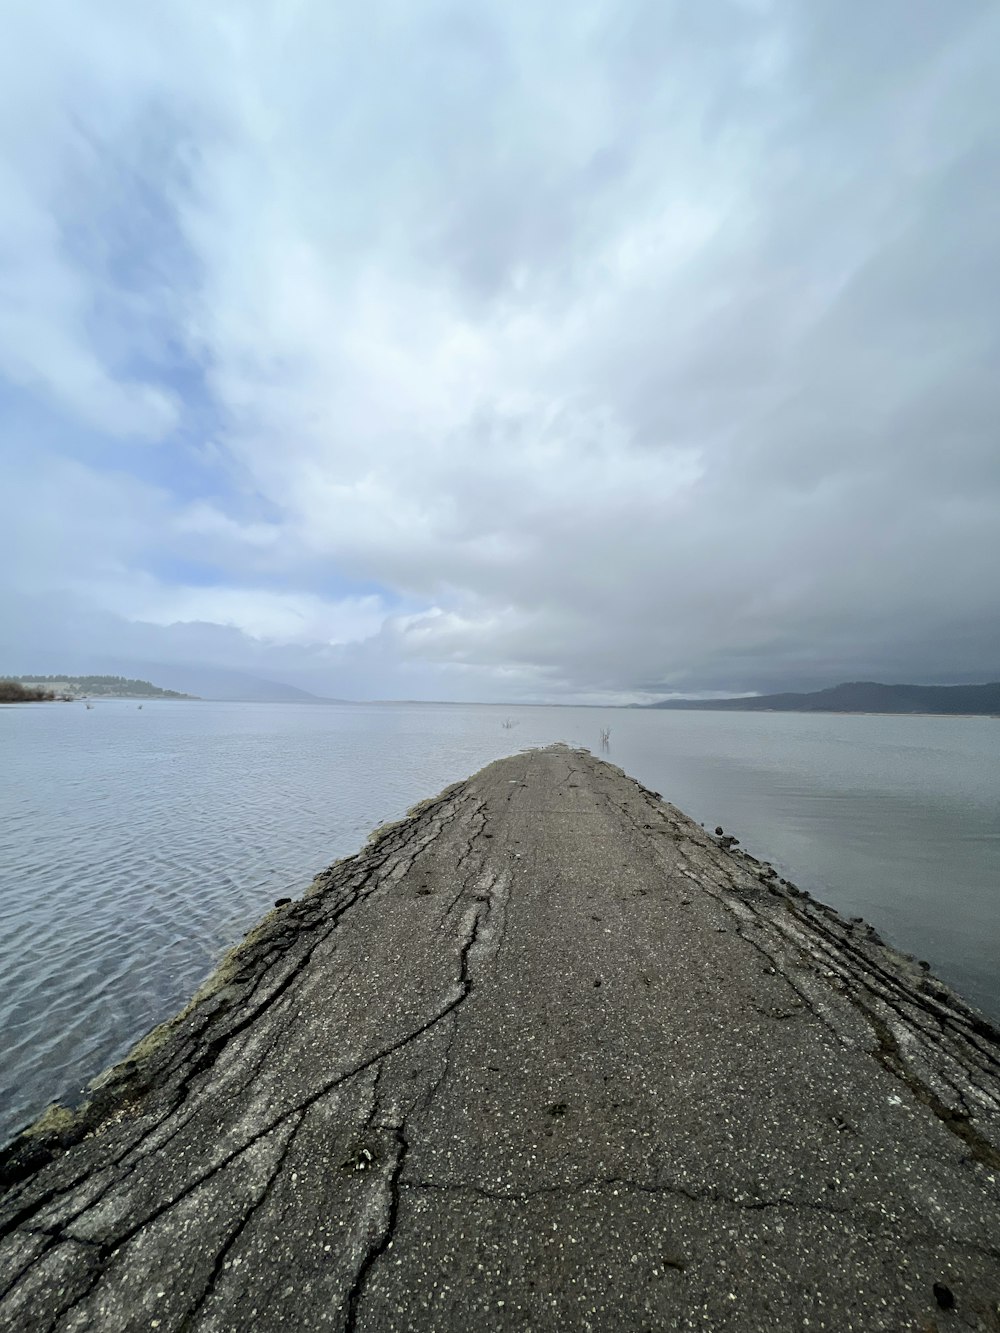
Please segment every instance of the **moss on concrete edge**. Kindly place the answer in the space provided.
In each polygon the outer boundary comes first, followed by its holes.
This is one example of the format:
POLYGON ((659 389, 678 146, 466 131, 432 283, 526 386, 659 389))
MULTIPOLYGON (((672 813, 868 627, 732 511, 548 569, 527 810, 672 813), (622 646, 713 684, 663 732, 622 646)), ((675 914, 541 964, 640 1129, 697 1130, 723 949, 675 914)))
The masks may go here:
MULTIPOLYGON (((248 932, 228 949, 182 1009, 143 1034, 122 1059, 107 1067, 86 1085, 84 1099, 75 1108, 54 1101, 34 1120, 14 1134, 0 1149, 0 1191, 27 1174, 60 1149, 101 1128, 115 1118, 115 1111, 131 1098, 139 1099, 149 1088, 143 1070, 185 1021, 232 983, 244 954, 265 939, 287 910, 284 906, 271 908, 248 932)), ((402 818, 375 826, 359 850, 339 859, 315 876, 300 897, 313 897, 326 890, 339 868, 362 859, 384 839, 422 816, 428 810, 456 793, 472 779, 467 778, 448 785, 435 795, 415 803, 402 818)))
POLYGON ((220 992, 232 981, 242 953, 264 938, 280 914, 280 909, 274 908, 269 911, 246 935, 227 950, 213 970, 182 1009, 144 1034, 122 1059, 109 1066, 86 1085, 87 1096, 74 1108, 54 1101, 33 1121, 16 1133, 0 1151, 0 1185, 6 1159, 18 1146, 35 1140, 63 1146, 90 1132, 96 1132, 109 1114, 100 1115, 92 1124, 95 1101, 106 1100, 108 1092, 114 1098, 127 1096, 129 1087, 141 1084, 140 1069, 164 1044, 178 1027, 202 1005, 220 992))

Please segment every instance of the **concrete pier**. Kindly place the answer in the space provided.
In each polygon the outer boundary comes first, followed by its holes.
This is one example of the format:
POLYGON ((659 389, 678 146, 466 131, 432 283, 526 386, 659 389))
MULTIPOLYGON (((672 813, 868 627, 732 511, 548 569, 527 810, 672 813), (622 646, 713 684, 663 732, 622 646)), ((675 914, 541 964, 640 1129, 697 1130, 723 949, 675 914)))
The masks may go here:
POLYGON ((0 1204, 0 1329, 41 1330, 461 1330, 470 1329, 901 1330, 1000 1329, 1000 1036, 920 965, 884 947, 870 927, 845 921, 591 754, 558 747, 509 757, 427 802, 263 920, 181 1015, 149 1036, 75 1114, 52 1112, 6 1150, 0 1204))

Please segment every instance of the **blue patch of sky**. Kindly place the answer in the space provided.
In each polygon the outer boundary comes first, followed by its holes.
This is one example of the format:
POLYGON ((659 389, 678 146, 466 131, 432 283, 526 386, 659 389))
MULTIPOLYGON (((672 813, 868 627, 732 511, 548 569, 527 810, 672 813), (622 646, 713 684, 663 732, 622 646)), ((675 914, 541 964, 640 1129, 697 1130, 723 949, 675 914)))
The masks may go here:
POLYGON ((240 581, 225 576, 216 565, 166 554, 153 552, 143 562, 144 571, 150 574, 163 584, 170 586, 200 587, 231 586, 238 585, 240 581))
POLYGON ((224 453, 206 447, 225 427, 209 387, 206 367, 190 334, 202 276, 200 263, 183 230, 178 211, 191 197, 186 163, 196 149, 182 124, 163 107, 149 106, 126 143, 108 144, 81 136, 76 166, 63 201, 61 239, 68 258, 88 274, 94 298, 87 315, 86 335, 108 371, 119 381, 156 386, 174 399, 180 409, 177 425, 162 443, 152 446, 105 438, 99 441, 105 466, 120 469, 163 488, 183 500, 228 498, 236 494, 224 453))
POLYGON ((220 568, 214 564, 168 553, 153 551, 142 562, 143 569, 163 584, 170 586, 244 588, 258 591, 280 593, 294 592, 314 595, 325 600, 335 601, 350 597, 378 596, 389 612, 399 613, 416 608, 394 590, 370 580, 353 579, 334 568, 328 563, 295 567, 294 571, 270 570, 256 566, 220 568))
POLYGON ((13 382, 0 374, 0 420, 4 424, 0 448, 11 454, 36 459, 45 454, 63 455, 88 461, 91 456, 104 449, 106 435, 81 423, 78 416, 62 408, 59 402, 36 384, 13 382))
POLYGON ((205 354, 191 334, 203 279, 200 261, 185 233, 179 211, 193 199, 188 165, 198 150, 198 142, 170 109, 150 104, 127 135, 108 143, 77 125, 73 151, 59 198, 54 203, 64 255, 78 271, 86 274, 91 300, 82 334, 111 377, 124 385, 151 385, 168 395, 178 407, 178 420, 167 436, 158 442, 123 439, 89 426, 42 386, 0 385, 0 406, 9 429, 15 423, 19 436, 42 449, 74 457, 102 471, 128 474, 169 494, 179 503, 205 500, 240 522, 279 522, 281 514, 256 488, 223 446, 227 424, 212 394, 205 354))
MULTIPOLYGON (((87 275, 94 298, 87 314, 86 335, 102 364, 119 382, 152 385, 169 394, 179 406, 178 424, 158 443, 120 439, 87 425, 47 390, 0 381, 0 402, 9 441, 20 438, 32 449, 72 457, 103 472, 122 473, 160 489, 182 504, 200 500, 210 503, 238 522, 280 522, 281 513, 252 487, 219 441, 225 438, 226 423, 212 395, 207 368, 189 331, 202 277, 199 262, 179 222, 178 209, 189 188, 184 162, 196 146, 186 141, 183 127, 163 108, 151 108, 126 148, 99 143, 80 132, 78 153, 59 206, 62 244, 67 257, 87 275)), ((297 590, 330 599, 375 594, 394 610, 405 610, 409 604, 378 582, 345 576, 324 560, 298 562, 294 571, 262 568, 262 561, 251 558, 242 570, 151 549, 143 563, 146 571, 169 585, 247 587, 276 591, 297 590)))

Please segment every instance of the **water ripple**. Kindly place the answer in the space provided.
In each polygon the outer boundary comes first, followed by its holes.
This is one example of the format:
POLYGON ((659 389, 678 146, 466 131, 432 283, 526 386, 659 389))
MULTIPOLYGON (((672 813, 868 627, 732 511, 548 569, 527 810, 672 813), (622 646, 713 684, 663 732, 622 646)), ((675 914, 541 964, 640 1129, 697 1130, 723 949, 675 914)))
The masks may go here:
POLYGON ((613 759, 697 817, 738 829, 743 841, 845 910, 862 912, 932 962, 979 1003, 1000 1012, 996 975, 1000 785, 995 755, 1000 729, 991 720, 770 717, 720 714, 657 714, 565 709, 520 709, 516 730, 501 729, 510 708, 361 705, 323 706, 157 703, 100 702, 95 708, 47 705, 0 708, 0 1139, 8 1135, 52 1098, 76 1099, 86 1081, 185 1001, 224 951, 280 896, 298 895, 328 862, 356 850, 370 828, 506 752, 555 740, 595 746, 601 724, 613 723, 613 759))

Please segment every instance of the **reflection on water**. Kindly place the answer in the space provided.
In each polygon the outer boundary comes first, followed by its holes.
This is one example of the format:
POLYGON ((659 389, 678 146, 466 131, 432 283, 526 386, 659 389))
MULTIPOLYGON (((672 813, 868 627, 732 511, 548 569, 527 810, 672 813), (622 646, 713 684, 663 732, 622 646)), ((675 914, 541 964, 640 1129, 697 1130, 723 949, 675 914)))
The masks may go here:
POLYGON ((0 709, 0 1139, 53 1097, 70 1097, 144 1031, 182 1005, 222 951, 282 895, 297 896, 319 868, 357 848, 372 827, 504 753, 558 739, 600 751, 602 727, 610 727, 609 758, 710 827, 719 822, 798 883, 849 914, 865 915, 892 941, 920 955, 976 1004, 1000 1018, 1000 723, 994 720, 415 705, 271 705, 105 701, 88 711, 77 705, 25 705, 0 709))

